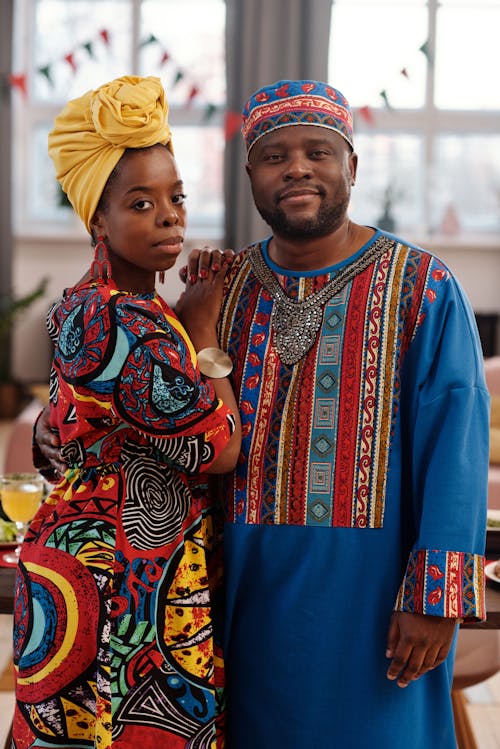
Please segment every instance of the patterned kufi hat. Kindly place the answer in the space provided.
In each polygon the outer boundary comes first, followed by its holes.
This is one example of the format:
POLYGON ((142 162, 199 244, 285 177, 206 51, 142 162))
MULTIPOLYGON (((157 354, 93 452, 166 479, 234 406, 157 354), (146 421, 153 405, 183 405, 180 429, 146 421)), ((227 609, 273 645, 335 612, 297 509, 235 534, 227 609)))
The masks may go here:
POLYGON ((167 121, 168 106, 160 78, 148 77, 125 76, 114 80, 69 102, 55 119, 54 128, 48 135, 49 154, 54 163, 57 178, 72 205, 90 233, 90 224, 109 176, 127 148, 140 148, 160 144, 166 145, 172 153, 171 132, 167 121))
POLYGON ((312 80, 282 80, 260 89, 250 97, 243 110, 243 118, 242 133, 246 144, 247 154, 258 139, 279 128, 295 125, 311 125, 327 128, 337 132, 353 147, 353 135, 352 114, 348 103, 342 93, 326 83, 312 80))

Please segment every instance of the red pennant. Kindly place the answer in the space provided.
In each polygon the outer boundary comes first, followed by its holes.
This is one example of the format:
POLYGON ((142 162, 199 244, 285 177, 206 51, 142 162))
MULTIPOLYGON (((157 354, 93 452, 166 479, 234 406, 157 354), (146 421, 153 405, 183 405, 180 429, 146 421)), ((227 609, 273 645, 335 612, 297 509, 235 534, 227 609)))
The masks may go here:
POLYGON ((400 72, 404 77, 409 78, 409 76, 408 72, 406 68, 403 68, 400 72))
POLYGON ((189 92, 188 99, 188 103, 192 102, 195 97, 199 94, 199 88, 195 85, 193 85, 190 90, 189 92))
POLYGON ((8 79, 9 85, 13 88, 17 88, 26 98, 27 94, 27 74, 9 74, 8 79))
POLYGON ((228 111, 225 116, 225 140, 228 141, 239 131, 241 126, 242 120, 240 113, 228 111))
POLYGON ((74 53, 72 52, 65 55, 64 60, 69 64, 72 69, 73 73, 77 73, 77 66, 74 57, 74 53))
POLYGON ((109 46, 110 41, 109 32, 105 29, 104 29, 99 32, 99 35, 103 41, 106 46, 109 46))
POLYGON ((364 106, 359 108, 359 113, 362 118, 370 125, 374 123, 374 117, 372 111, 369 106, 364 106))
POLYGON ((164 50, 161 56, 159 64, 161 68, 170 58, 170 56, 168 52, 164 50))

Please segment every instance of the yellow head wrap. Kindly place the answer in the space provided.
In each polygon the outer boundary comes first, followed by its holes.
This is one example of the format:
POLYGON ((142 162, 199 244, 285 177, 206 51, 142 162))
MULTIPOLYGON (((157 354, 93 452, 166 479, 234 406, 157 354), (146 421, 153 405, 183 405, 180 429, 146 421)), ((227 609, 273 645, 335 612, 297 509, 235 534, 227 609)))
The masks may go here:
POLYGON ((48 136, 49 154, 55 164, 56 176, 68 198, 90 233, 90 224, 109 176, 127 148, 139 148, 159 144, 167 145, 172 154, 171 133, 167 119, 168 107, 160 78, 124 76, 101 86, 68 103, 55 120, 54 127, 48 136))

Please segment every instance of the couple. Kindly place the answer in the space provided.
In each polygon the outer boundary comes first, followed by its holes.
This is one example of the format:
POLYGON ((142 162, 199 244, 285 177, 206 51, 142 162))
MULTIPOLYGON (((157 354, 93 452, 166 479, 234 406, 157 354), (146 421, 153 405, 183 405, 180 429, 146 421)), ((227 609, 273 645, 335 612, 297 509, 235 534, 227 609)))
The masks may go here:
MULTIPOLYGON (((94 278, 81 282, 56 308, 51 321, 56 351, 51 423, 59 429, 66 472, 49 499, 53 506, 75 505, 81 491, 86 534, 72 522, 50 541, 76 578, 93 564, 87 592, 108 605, 95 622, 103 647, 87 666, 74 667, 74 681, 45 675, 41 639, 33 636, 38 621, 29 598, 51 587, 40 582, 40 556, 31 551, 60 526, 60 515, 51 507, 33 523, 18 577, 16 648, 18 676, 15 746, 24 749, 37 738, 47 747, 109 745, 116 746, 216 747, 225 740, 231 749, 329 747, 360 749, 376 745, 399 749, 452 749, 455 744, 450 692, 457 621, 485 617, 483 576, 488 452, 488 399, 474 315, 456 279, 435 256, 394 236, 349 220, 348 206, 357 171, 351 112, 341 92, 317 81, 281 81, 256 91, 244 107, 242 128, 254 201, 273 234, 235 255, 201 252, 189 259, 187 287, 176 310, 189 337, 154 291, 154 271, 170 267, 182 244, 183 195, 168 139, 155 133, 135 141, 112 121, 110 112, 125 111, 122 88, 95 92, 91 103, 74 105, 56 125, 68 142, 51 141, 52 157, 63 151, 72 164, 60 181, 99 246, 94 278), (217 577, 218 519, 208 492, 206 471, 225 474, 214 491, 224 510, 224 623, 220 636, 221 591, 217 577), (104 175, 74 138, 95 129, 111 143, 104 175), (181 514, 168 525, 160 488, 148 504, 149 474, 167 482, 168 513, 181 514), (149 221, 173 230, 164 243, 143 240, 149 221), (75 362, 75 322, 85 331, 85 355, 75 362), (115 517, 99 534, 94 527, 106 513, 109 494, 115 517), (218 347, 223 351, 221 371, 206 362, 218 347), (170 173, 166 198, 163 174, 170 173)), ((47 456, 57 459, 42 422, 35 433, 47 456)), ((141 123, 153 97, 140 91, 141 123)), ((64 650, 64 629, 55 624, 53 640, 64 650)))

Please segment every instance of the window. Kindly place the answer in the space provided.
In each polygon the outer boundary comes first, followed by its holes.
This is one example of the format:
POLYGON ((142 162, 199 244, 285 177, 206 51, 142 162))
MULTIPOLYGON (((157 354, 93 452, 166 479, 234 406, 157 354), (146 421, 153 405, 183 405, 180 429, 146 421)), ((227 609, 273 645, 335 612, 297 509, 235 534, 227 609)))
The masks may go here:
POLYGON ((159 76, 167 92, 175 153, 186 188, 190 233, 198 231, 203 238, 221 235, 223 222, 223 174, 225 83, 224 48, 225 0, 16 0, 14 72, 26 71, 26 96, 15 95, 15 207, 14 224, 17 232, 79 231, 80 223, 66 204, 54 176, 53 166, 47 154, 47 137, 55 117, 67 100, 116 77, 129 74, 159 76))
POLYGON ((351 214, 354 220, 384 227, 419 239, 433 234, 474 235, 480 241, 500 230, 500 90, 495 77, 500 67, 500 48, 496 40, 500 21, 500 0, 333 0, 328 79, 345 94, 353 107, 356 150, 359 154, 358 181, 353 191, 351 214))

